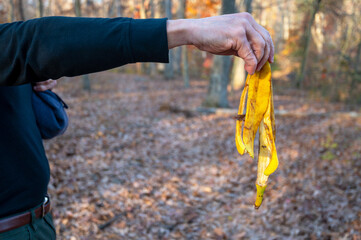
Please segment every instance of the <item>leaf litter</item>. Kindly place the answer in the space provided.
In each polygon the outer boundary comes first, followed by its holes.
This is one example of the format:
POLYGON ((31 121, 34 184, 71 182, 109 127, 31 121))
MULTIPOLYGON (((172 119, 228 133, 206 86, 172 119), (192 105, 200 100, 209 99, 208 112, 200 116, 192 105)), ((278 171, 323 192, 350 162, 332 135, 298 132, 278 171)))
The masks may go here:
MULTIPOLYGON (((56 139, 44 142, 51 169, 49 192, 52 196, 54 220, 59 239, 289 239, 361 239, 361 116, 339 113, 343 106, 308 99, 302 94, 276 94, 274 98, 276 111, 289 111, 287 115, 276 116, 277 132, 277 146, 280 163, 279 168, 269 182, 262 207, 258 210, 253 209, 257 162, 246 156, 239 156, 234 142, 235 120, 231 115, 193 113, 189 115, 175 109, 194 109, 200 106, 207 92, 207 80, 193 80, 190 89, 184 89, 181 80, 167 81, 145 77, 141 80, 135 75, 106 72, 91 75, 92 89, 91 93, 81 90, 81 81, 78 77, 61 79, 56 90, 69 105, 70 125, 66 134, 56 139), (310 112, 338 113, 325 115, 309 114, 298 114, 310 112)), ((230 99, 231 106, 237 108, 240 94, 239 90, 230 99)))

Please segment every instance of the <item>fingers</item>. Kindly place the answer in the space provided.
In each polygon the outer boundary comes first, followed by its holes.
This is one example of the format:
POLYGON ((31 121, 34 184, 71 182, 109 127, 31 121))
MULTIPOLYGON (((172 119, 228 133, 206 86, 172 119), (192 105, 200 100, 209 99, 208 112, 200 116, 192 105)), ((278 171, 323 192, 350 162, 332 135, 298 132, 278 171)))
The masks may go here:
POLYGON ((57 85, 57 81, 55 80, 50 79, 50 80, 45 81, 41 82, 37 82, 33 88, 36 91, 45 91, 53 88, 57 85))
POLYGON ((262 36, 265 41, 266 45, 266 46, 269 50, 269 52, 265 59, 267 59, 262 63, 261 68, 267 60, 271 63, 273 63, 274 59, 274 45, 271 37, 268 31, 264 28, 256 23, 255 27, 256 31, 258 31, 262 36))
MULTIPOLYGON (((274 46, 270 35, 266 29, 256 23, 256 22, 250 14, 246 14, 245 16, 248 21, 245 25, 246 35, 248 40, 255 55, 257 60, 257 64, 256 71, 260 71, 264 65, 268 60, 271 64, 274 59, 274 46)), ((253 66, 249 68, 253 69, 253 66)))
POLYGON ((255 73, 257 65, 258 62, 253 50, 247 38, 245 36, 244 39, 242 41, 242 45, 238 50, 237 52, 238 56, 245 60, 245 70, 251 75, 255 73))
POLYGON ((257 62, 260 62, 264 57, 265 50, 266 46, 266 42, 265 42, 263 37, 254 29, 252 25, 248 24, 246 26, 246 33, 247 39, 248 39, 257 59, 257 62))
POLYGON ((259 68, 262 63, 261 68, 267 59, 268 59, 270 50, 264 39, 254 28, 251 24, 247 23, 245 26, 245 30, 246 36, 242 37, 241 46, 237 53, 242 58, 245 60, 245 68, 248 73, 252 75, 259 68))
MULTIPOLYGON (((273 63, 274 59, 274 45, 271 37, 268 31, 257 23, 254 19, 250 14, 247 14, 246 17, 250 23, 254 28, 263 38, 266 44, 266 48, 267 46, 269 49, 269 55, 266 55, 267 58, 265 59, 267 60, 271 63, 273 63)), ((263 66, 266 61, 265 60, 263 64, 260 64, 260 68, 263 66)))
POLYGON ((270 52, 270 48, 268 44, 265 44, 265 49, 263 57, 259 62, 257 66, 257 70, 255 71, 260 71, 261 69, 269 58, 270 52))
POLYGON ((271 40, 271 44, 270 55, 268 61, 271 63, 275 62, 274 61, 274 45, 272 39, 271 40))

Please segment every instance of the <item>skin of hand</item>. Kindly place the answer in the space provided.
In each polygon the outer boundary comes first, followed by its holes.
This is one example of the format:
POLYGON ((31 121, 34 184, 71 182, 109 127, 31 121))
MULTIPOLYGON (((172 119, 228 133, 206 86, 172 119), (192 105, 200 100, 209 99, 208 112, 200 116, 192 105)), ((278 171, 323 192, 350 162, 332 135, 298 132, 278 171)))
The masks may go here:
POLYGON ((52 79, 45 81, 41 82, 37 82, 33 87, 34 90, 39 92, 48 90, 54 88, 57 84, 57 80, 53 80, 52 79))
POLYGON ((274 46, 270 35, 268 31, 257 23, 249 13, 238 13, 198 19, 190 19, 168 20, 167 25, 168 48, 170 49, 182 45, 195 45, 198 49, 219 55, 235 55, 245 60, 245 70, 250 74, 254 74, 255 71, 259 71, 268 60, 271 64, 274 60, 274 46))

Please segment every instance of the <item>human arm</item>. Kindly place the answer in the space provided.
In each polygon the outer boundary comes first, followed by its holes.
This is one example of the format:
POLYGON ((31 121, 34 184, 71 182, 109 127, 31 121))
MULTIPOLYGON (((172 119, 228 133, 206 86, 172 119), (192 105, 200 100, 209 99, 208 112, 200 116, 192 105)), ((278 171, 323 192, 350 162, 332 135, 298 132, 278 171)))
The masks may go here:
POLYGON ((0 55, 0 85, 18 85, 29 82, 41 82, 50 79, 57 79, 63 76, 75 76, 109 69, 129 63, 140 62, 168 62, 168 53, 166 29, 166 19, 149 19, 145 20, 124 18, 83 18, 61 17, 45 17, 22 22, 17 22, 0 25, 0 47, 3 51, 0 55))
MULTIPOLYGON (((0 25, 0 48, 5 49, 0 58, 0 85, 17 85, 29 82, 41 82, 51 79, 57 79, 63 76, 73 76, 110 69, 129 63, 140 62, 168 62, 168 49, 187 44, 194 45, 202 50, 221 55, 236 55, 246 60, 245 69, 252 75, 256 69, 261 68, 266 61, 273 62, 273 44, 268 32, 254 21, 251 15, 246 13, 240 13, 200 19, 185 19, 177 20, 153 19, 137 20, 126 18, 86 18, 48 17, 0 25)), ((43 90, 52 85, 47 85, 43 90)))

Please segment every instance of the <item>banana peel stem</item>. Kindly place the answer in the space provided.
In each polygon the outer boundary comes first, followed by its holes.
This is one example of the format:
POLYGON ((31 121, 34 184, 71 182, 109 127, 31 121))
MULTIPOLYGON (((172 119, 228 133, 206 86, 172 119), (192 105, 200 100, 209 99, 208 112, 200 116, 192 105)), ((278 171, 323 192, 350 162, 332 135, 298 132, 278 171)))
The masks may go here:
POLYGON ((263 199, 263 195, 267 185, 261 186, 257 184, 256 185, 257 191, 257 195, 255 203, 255 209, 257 209, 261 206, 263 199))

